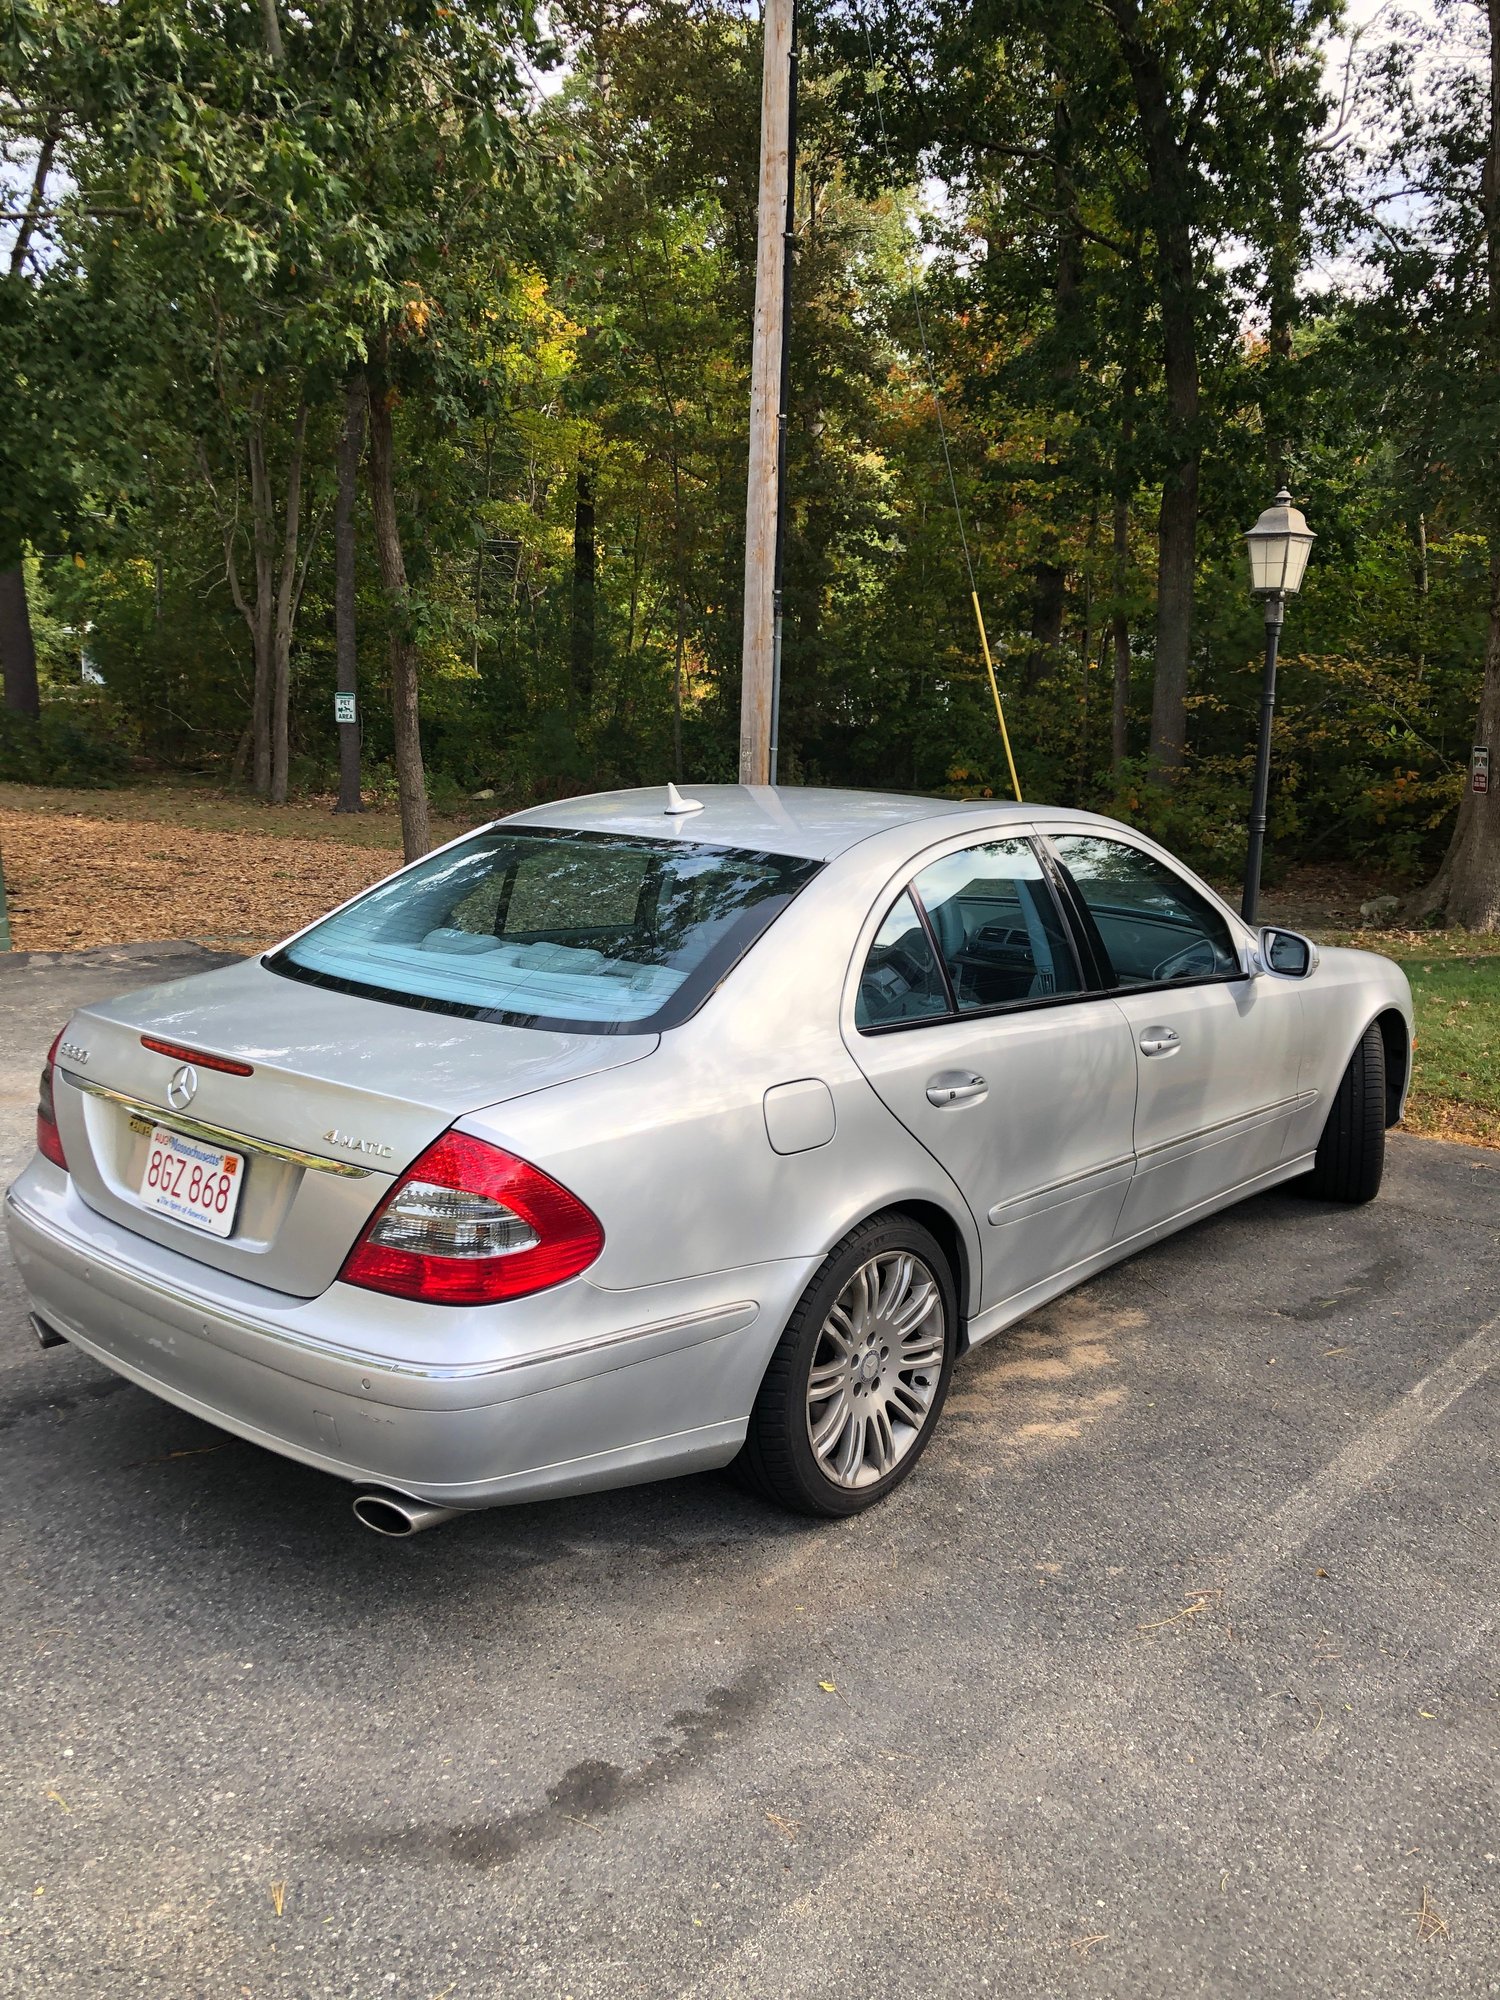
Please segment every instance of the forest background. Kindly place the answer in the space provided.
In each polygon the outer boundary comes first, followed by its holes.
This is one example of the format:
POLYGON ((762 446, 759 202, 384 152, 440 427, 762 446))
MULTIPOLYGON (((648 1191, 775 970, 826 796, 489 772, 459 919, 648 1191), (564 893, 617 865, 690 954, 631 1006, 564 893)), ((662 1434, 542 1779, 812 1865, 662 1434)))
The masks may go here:
MULTIPOLYGON (((701 0, 562 0, 545 12, 489 0, 2 0, 0 32, 0 779, 75 785, 190 772, 276 803, 314 793, 399 801, 407 853, 426 847, 430 817, 480 793, 499 810, 570 791, 735 776, 761 40, 757 10, 701 0), (357 686, 361 729, 339 741, 333 691, 357 686)), ((1350 21, 1331 0, 801 0, 802 84, 792 342, 781 779, 984 796, 1008 792, 944 459, 950 456, 1026 796, 1117 812, 1225 881, 1242 862, 1263 633, 1240 536, 1285 481, 1319 536, 1284 638, 1269 862, 1377 863, 1423 918, 1500 928, 1500 801, 1469 790, 1471 747, 1500 738, 1500 0, 1350 21)))

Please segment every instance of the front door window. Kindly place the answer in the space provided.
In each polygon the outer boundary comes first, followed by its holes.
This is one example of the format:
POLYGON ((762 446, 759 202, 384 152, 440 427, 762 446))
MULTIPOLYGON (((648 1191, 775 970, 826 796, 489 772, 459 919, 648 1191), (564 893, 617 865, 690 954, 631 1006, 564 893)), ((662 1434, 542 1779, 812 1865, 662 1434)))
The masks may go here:
POLYGON ((1101 969, 1119 989, 1236 976, 1242 970, 1227 921, 1211 902, 1162 861, 1125 842, 1093 835, 1056 835, 1053 844, 1081 900, 1106 960, 1101 969))

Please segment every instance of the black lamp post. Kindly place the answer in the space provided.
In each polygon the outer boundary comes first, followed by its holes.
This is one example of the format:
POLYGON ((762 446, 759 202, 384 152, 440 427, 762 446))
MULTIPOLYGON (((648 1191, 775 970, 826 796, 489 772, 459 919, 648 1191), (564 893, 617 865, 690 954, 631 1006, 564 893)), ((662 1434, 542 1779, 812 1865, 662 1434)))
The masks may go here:
POLYGON ((1242 905, 1242 914, 1247 923, 1256 923, 1267 811, 1277 660, 1286 599, 1300 589, 1314 535, 1284 487, 1246 535, 1250 558, 1252 594, 1264 601, 1266 643, 1259 730, 1242 905))

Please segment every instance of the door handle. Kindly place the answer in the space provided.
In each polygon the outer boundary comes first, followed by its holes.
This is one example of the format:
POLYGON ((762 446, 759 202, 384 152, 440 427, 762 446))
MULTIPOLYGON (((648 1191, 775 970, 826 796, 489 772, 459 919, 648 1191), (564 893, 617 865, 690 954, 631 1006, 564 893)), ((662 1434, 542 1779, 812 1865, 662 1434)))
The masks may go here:
POLYGON ((1180 1038, 1175 1030, 1167 1026, 1155 1026, 1145 1030, 1140 1037, 1138 1045, 1142 1053, 1148 1057, 1167 1056, 1177 1053, 1181 1046, 1180 1038))
POLYGON ((987 1079, 975 1073, 962 1071, 941 1072, 931 1079, 926 1088, 927 1100, 935 1107, 979 1101, 987 1094, 987 1079))

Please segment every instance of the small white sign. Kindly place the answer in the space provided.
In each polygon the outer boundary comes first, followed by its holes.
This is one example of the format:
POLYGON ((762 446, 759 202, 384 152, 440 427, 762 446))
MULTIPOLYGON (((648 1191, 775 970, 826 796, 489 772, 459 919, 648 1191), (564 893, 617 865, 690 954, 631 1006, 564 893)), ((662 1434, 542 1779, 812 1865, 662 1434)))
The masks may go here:
POLYGON ((336 692, 334 696, 335 721, 339 724, 353 724, 356 720, 356 695, 351 692, 336 692))
POLYGON ((1489 747, 1475 745, 1472 750, 1470 783, 1472 792, 1477 795, 1486 795, 1489 791, 1489 747))

